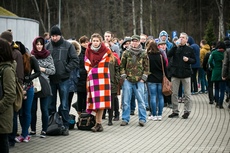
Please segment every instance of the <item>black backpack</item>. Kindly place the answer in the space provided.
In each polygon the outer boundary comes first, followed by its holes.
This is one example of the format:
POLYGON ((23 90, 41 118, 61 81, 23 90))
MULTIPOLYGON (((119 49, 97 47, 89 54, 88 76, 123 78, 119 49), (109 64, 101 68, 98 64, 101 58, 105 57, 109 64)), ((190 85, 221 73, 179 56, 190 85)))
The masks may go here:
POLYGON ((54 112, 56 113, 51 114, 49 117, 48 127, 46 133, 46 134, 51 136, 62 135, 63 131, 65 128, 63 124, 62 118, 61 117, 58 112, 54 112))
POLYGON ((95 117, 91 114, 85 113, 87 112, 82 112, 78 118, 78 122, 76 123, 79 130, 91 130, 92 127, 95 126, 96 120, 95 122, 95 117))

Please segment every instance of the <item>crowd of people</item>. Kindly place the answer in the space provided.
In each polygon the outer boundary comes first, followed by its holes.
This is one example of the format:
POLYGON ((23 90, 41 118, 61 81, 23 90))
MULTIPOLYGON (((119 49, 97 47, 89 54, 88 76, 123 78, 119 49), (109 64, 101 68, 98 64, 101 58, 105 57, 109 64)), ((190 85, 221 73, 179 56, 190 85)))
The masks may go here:
POLYGON ((0 144, 1 142, 0 152, 9 153, 9 146, 13 147, 16 142, 29 142, 32 135, 37 135, 37 128, 36 130, 38 98, 40 103, 42 127, 40 134, 40 138, 45 138, 48 125, 48 119, 51 114, 58 112, 62 118, 64 127, 62 135, 66 136, 69 135, 70 110, 71 106, 76 109, 78 116, 82 113, 86 112, 95 116, 96 124, 90 129, 94 132, 99 132, 103 131, 102 120, 106 118, 108 112, 108 126, 112 126, 114 121, 121 121, 120 126, 128 126, 130 120, 130 116, 135 114, 137 100, 138 123, 141 127, 145 126, 147 119, 155 121, 162 121, 163 107, 168 107, 172 108, 172 112, 167 118, 172 118, 179 117, 179 112, 178 103, 184 103, 182 119, 186 119, 190 116, 192 109, 192 95, 208 93, 208 104, 215 104, 217 108, 222 109, 225 95, 226 97, 225 101, 229 103, 230 95, 230 42, 229 37, 225 37, 223 41, 214 42, 209 45, 206 40, 201 40, 199 46, 192 37, 184 32, 170 40, 168 33, 164 30, 160 32, 158 39, 143 34, 139 35, 127 36, 120 40, 114 37, 111 31, 104 32, 104 38, 98 33, 92 34, 90 38, 84 35, 77 40, 65 40, 59 27, 54 26, 50 29, 50 33, 45 33, 43 37, 39 36, 32 41, 33 47, 29 52, 22 42, 13 40, 13 36, 12 31, 5 31, 0 34, 0 69, 7 64, 11 66, 4 70, 5 72, 3 78, 3 86, 4 96, 0 101, 0 144), (16 93, 14 79, 18 79, 25 92, 22 107, 19 112, 14 111, 13 106, 16 93), (164 96, 162 92, 163 68, 167 77, 172 82, 172 95, 164 96), (42 88, 41 92, 36 92, 33 85, 33 80, 38 77, 42 77, 45 83, 50 88, 42 88), (73 95, 77 93, 77 100, 72 105, 73 95), (18 131, 18 117, 20 122, 21 132, 18 131), (57 100, 59 96, 61 105, 57 106, 57 100), (119 102, 118 97, 121 93, 121 102, 119 102), (146 114, 148 110, 151 114, 146 114))

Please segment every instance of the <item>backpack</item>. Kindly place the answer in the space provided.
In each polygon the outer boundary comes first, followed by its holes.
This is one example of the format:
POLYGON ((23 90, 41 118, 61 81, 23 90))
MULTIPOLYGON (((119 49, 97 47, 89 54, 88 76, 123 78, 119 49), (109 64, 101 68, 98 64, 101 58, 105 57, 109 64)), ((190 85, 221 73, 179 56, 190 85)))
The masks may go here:
MULTIPOLYGON (((13 105, 14 109, 14 111, 18 112, 21 108, 22 107, 23 95, 24 97, 23 93, 23 89, 19 82, 17 77, 15 75, 16 81, 16 99, 13 105)), ((3 79, 4 71, 6 67, 11 66, 7 64, 5 65, 4 65, 0 71, 0 99, 2 99, 4 95, 3 84, 3 79)))
POLYGON ((51 136, 62 135, 63 131, 65 128, 63 124, 62 118, 61 117, 58 112, 56 112, 52 113, 49 117, 48 123, 48 127, 46 133, 46 134, 51 136))
POLYGON ((95 126, 96 120, 95 122, 95 117, 91 114, 85 113, 87 112, 82 112, 78 118, 77 126, 79 130, 91 130, 92 127, 95 126))

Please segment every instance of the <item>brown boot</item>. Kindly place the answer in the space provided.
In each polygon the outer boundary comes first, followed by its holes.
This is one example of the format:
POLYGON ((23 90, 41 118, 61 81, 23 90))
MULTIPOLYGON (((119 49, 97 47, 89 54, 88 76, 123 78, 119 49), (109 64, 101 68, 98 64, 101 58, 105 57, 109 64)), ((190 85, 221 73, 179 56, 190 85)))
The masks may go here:
POLYGON ((96 125, 90 129, 94 132, 99 132, 103 131, 103 128, 101 124, 97 123, 96 124, 96 125))

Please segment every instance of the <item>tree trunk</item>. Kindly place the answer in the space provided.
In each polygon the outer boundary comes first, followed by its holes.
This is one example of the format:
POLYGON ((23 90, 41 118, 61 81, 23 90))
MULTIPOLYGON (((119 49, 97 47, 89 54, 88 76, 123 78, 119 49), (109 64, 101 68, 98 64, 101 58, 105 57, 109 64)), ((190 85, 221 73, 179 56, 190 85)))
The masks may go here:
POLYGON ((46 28, 45 27, 42 19, 41 16, 38 5, 36 0, 34 0, 35 5, 37 12, 38 13, 41 24, 44 31, 46 31, 46 28))
POLYGON ((50 9, 49 5, 48 0, 46 0, 46 4, 48 13, 48 32, 50 32, 50 27, 51 29, 50 24, 50 9))
POLYGON ((135 5, 134 0, 132 0, 132 5, 133 19, 133 34, 136 35, 136 27, 135 14, 135 5))
MULTIPOLYGON (((153 22, 152 13, 149 13, 150 25, 150 30, 149 28, 150 32, 150 35, 153 35, 153 22)), ((153 6, 152 8, 153 2, 153 0, 150 0, 150 8, 149 12, 153 12, 153 6)))
POLYGON ((143 0, 140 0, 140 33, 143 34, 143 0))
POLYGON ((219 12, 219 32, 218 39, 219 41, 224 38, 224 26, 223 11, 223 0, 220 0, 220 3, 219 0, 216 0, 217 5, 219 12))

